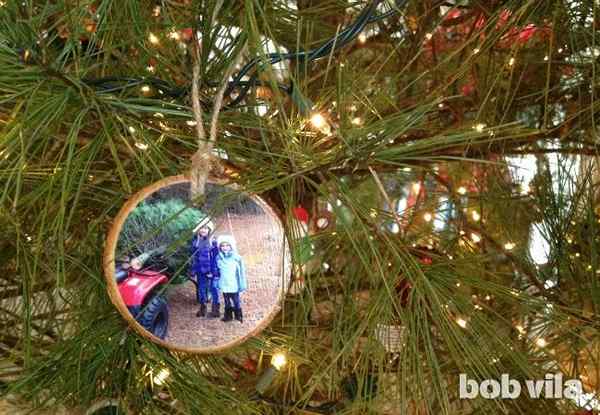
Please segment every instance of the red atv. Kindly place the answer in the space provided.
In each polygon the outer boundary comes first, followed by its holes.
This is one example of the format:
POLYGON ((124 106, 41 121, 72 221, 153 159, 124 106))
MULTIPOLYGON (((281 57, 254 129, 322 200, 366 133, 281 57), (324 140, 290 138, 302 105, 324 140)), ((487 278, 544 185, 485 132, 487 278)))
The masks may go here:
POLYGON ((164 288, 168 282, 168 277, 160 272, 146 269, 142 269, 142 264, 150 255, 144 254, 139 257, 135 258, 129 262, 125 262, 117 266, 115 274, 120 294, 130 312, 139 323, 147 330, 155 336, 161 339, 165 339, 168 328, 168 304, 164 292, 164 288))

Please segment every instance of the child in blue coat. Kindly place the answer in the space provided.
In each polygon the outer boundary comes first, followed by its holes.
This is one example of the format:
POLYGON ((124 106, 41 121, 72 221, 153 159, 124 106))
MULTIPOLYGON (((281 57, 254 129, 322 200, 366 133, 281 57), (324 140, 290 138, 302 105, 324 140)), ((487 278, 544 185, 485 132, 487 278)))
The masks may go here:
POLYGON ((240 300, 240 293, 247 289, 247 283, 244 264, 242 258, 236 251, 234 238, 230 235, 223 235, 218 237, 218 241, 219 253, 217 257, 217 266, 220 277, 219 280, 219 290, 223 293, 225 309, 223 321, 226 322, 232 321, 233 317, 240 322, 243 322, 243 318, 240 300))
POLYGON ((212 309, 207 317, 216 318, 220 317, 220 310, 218 284, 219 275, 216 263, 219 251, 215 240, 211 235, 213 225, 209 222, 205 222, 200 224, 192 241, 191 246, 192 261, 191 262, 191 273, 196 276, 197 286, 197 299, 200 305, 200 309, 197 314, 198 318, 206 316, 206 306, 208 299, 208 291, 211 295, 212 309))

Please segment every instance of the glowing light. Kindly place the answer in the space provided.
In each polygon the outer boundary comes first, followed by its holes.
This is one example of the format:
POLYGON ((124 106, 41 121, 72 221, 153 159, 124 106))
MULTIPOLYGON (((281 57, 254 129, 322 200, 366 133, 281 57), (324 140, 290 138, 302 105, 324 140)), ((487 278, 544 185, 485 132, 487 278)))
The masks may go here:
POLYGON ((413 183, 412 186, 412 191, 417 194, 420 193, 421 186, 420 183, 413 183))
POLYGON ((508 251, 509 251, 515 248, 515 244, 512 242, 508 242, 504 244, 504 249, 508 251))
POLYGON ((516 325, 515 328, 519 333, 524 334, 525 334, 525 330, 522 325, 516 325))
POLYGON ((164 384, 166 380, 170 375, 170 371, 166 368, 162 368, 153 378, 154 385, 155 384, 159 386, 164 384))
POLYGON ((179 32, 174 30, 170 32, 168 36, 171 39, 176 40, 180 40, 181 36, 179 32))
POLYGON ((133 134, 137 131, 136 130, 133 126, 129 126, 128 129, 129 132, 133 134))
POLYGON ((558 284, 555 281, 551 280, 546 280, 544 283, 544 288, 546 289, 550 289, 556 286, 558 284))
POLYGON ((198 123, 194 120, 189 120, 185 122, 187 123, 186 124, 191 127, 198 125, 196 124, 198 123))
POLYGON ((400 228, 398 224, 396 223, 392 223, 390 231, 395 234, 396 234, 400 232, 400 228))
POLYGON ((427 33, 426 32, 425 37, 427 40, 431 40, 433 36, 433 34, 431 33, 427 33))
POLYGON ((480 214, 476 211, 472 211, 472 217, 474 221, 479 221, 481 218, 480 214))
POLYGON ((465 195, 467 193, 467 189, 463 186, 461 186, 457 189, 457 193, 459 193, 461 195, 465 195))
POLYGON ((479 123, 475 125, 474 129, 478 132, 482 133, 486 125, 482 123, 479 123))
POLYGON ((323 265, 322 266, 325 271, 329 270, 330 266, 328 263, 323 263, 323 265))
POLYGON ((544 61, 548 61, 549 60, 549 56, 547 55, 544 56, 544 61))
POLYGON ((428 212, 423 215, 423 219, 427 222, 430 222, 432 219, 433 218, 431 213, 428 212))
POLYGON ((147 71, 153 73, 154 73, 156 69, 155 66, 151 65, 148 65, 146 68, 147 71))
POLYGON ((362 119, 360 117, 356 117, 352 119, 351 122, 354 125, 358 125, 356 126, 362 125, 362 119))
POLYGON ((467 327, 467 321, 464 319, 459 317, 459 318, 456 319, 456 322, 460 327, 465 328, 467 327))
POLYGON ((320 219, 319 217, 316 223, 316 224, 319 229, 323 229, 329 226, 329 220, 325 217, 321 217, 320 219))
POLYGON ((479 243, 481 241, 481 237, 477 234, 475 233, 471 233, 471 240, 475 243, 479 243))
POLYGON ((323 115, 319 113, 315 113, 311 116, 310 121, 310 123, 317 129, 324 133, 329 133, 330 129, 330 127, 327 121, 323 116, 323 115))
POLYGON ((152 13, 154 17, 156 17, 160 16, 161 12, 161 7, 158 5, 157 5, 153 8, 153 12, 152 13))
POLYGON ((280 352, 273 355, 271 361, 271 365, 276 368, 274 369, 280 370, 286 365, 287 361, 286 355, 280 352))
POLYGON ((140 142, 136 142, 135 145, 138 149, 143 150, 143 151, 148 149, 148 145, 144 143, 140 142))
POLYGON ((151 88, 147 85, 145 85, 140 88, 143 93, 149 93, 151 90, 151 88))
POLYGON ((148 39, 150 43, 155 45, 159 43, 159 38, 155 35, 153 33, 149 33, 148 38, 148 39))
POLYGON ((477 54, 481 51, 480 50, 479 48, 475 48, 473 51, 473 54, 477 54))
POLYGON ((367 39, 367 35, 365 33, 361 33, 358 37, 358 39, 359 43, 363 44, 366 43, 367 39))
POLYGON ((513 66, 515 63, 515 58, 513 57, 511 57, 508 63, 509 66, 513 66))
POLYGON ((547 346, 547 341, 543 338, 538 338, 535 343, 538 347, 543 348, 547 346))

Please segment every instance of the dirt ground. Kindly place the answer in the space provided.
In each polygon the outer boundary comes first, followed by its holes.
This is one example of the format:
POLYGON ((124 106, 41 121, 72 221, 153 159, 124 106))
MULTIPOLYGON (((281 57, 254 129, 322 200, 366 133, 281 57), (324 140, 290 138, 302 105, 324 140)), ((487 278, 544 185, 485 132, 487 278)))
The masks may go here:
MULTIPOLYGON (((179 347, 194 348, 218 347, 247 335, 255 328, 279 305, 279 301, 289 282, 289 272, 282 272, 282 265, 284 250, 282 229, 277 219, 268 214, 256 215, 236 215, 228 214, 215 220, 217 228, 213 235, 231 234, 235 237, 238 251, 245 263, 248 283, 248 289, 240 295, 244 317, 244 322, 233 321, 225 323, 218 319, 200 318, 195 316, 199 306, 197 302, 195 285, 190 281, 172 288, 168 296, 169 306, 169 327, 166 341, 179 347)), ((286 249, 286 263, 289 263, 289 254, 286 249)), ((223 300, 221 295, 221 315, 223 312, 223 300)), ((210 302, 207 307, 210 312, 210 302)))

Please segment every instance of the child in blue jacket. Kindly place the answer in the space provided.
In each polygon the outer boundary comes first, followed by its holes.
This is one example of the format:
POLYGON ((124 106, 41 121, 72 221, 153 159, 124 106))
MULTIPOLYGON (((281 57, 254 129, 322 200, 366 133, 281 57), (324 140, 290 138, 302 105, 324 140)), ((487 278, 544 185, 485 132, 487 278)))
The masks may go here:
POLYGON ((230 235, 222 235, 218 237, 219 253, 217 257, 217 266, 220 277, 219 280, 219 290, 223 293, 225 309, 222 321, 227 322, 232 321, 234 316, 239 322, 243 322, 243 318, 240 299, 240 293, 247 289, 247 283, 244 264, 242 258, 236 251, 234 238, 230 235))
POLYGON ((198 317, 205 317, 207 311, 208 293, 210 290, 212 306, 208 317, 215 318, 220 317, 220 309, 218 285, 219 273, 216 265, 217 257, 219 251, 215 239, 211 236, 212 228, 212 223, 206 222, 200 224, 192 241, 191 246, 192 261, 191 262, 191 273, 196 277, 197 287, 197 299, 200 305, 200 309, 197 314, 198 317))

